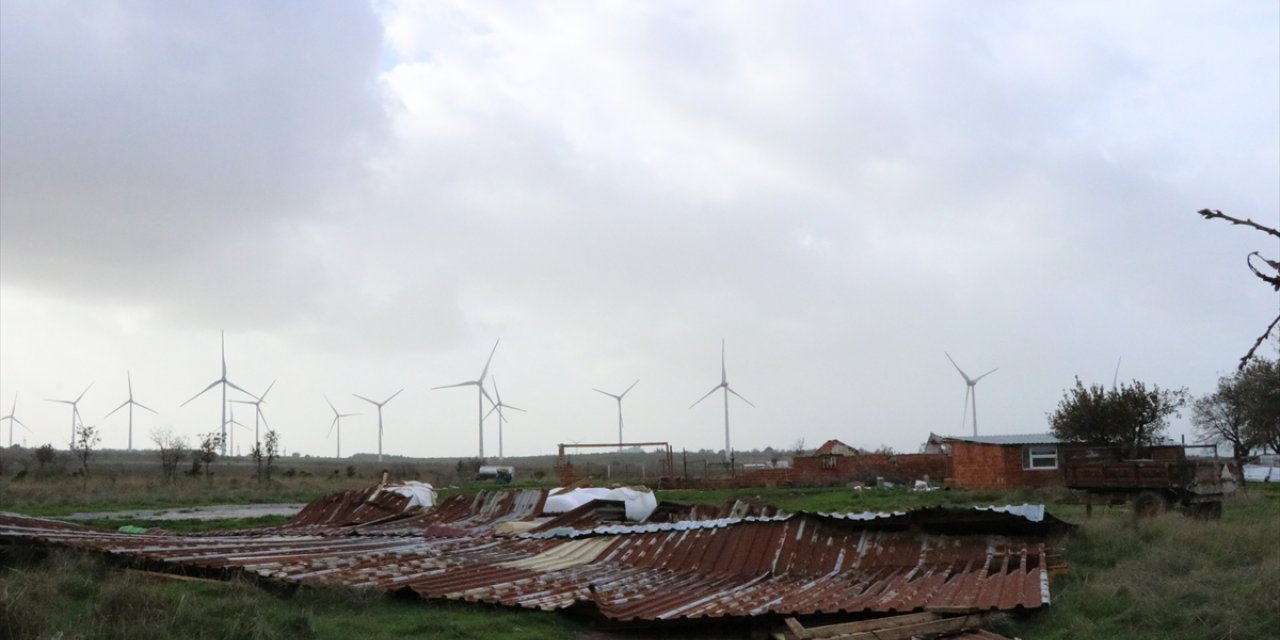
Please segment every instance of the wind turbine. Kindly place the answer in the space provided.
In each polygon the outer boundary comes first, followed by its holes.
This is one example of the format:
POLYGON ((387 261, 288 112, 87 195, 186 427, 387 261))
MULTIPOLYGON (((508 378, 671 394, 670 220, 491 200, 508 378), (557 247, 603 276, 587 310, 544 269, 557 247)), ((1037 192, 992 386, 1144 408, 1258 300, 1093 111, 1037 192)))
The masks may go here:
POLYGON ((340 430, 340 422, 341 418, 359 415, 358 413, 353 413, 343 414, 338 412, 329 399, 325 396, 326 401, 335 415, 330 427, 329 434, 333 434, 336 427, 337 433, 336 444, 337 458, 341 459, 340 439, 341 435, 340 430))
POLYGON ((184 406, 215 387, 221 385, 222 389, 221 415, 220 426, 222 438, 221 454, 225 456, 227 448, 227 405, 226 388, 229 386, 253 398, 255 396, 239 386, 229 381, 227 377, 227 368, 225 356, 225 332, 221 332, 221 377, 180 405, 180 407, 184 406))
POLYGON ((496 377, 491 376, 497 400, 493 405, 488 413, 484 414, 487 416, 497 410, 499 421, 499 459, 503 459, 503 432, 502 425, 506 420, 501 409, 506 408, 524 412, 525 410, 514 406, 503 403, 496 381, 496 377))
POLYGON ((723 338, 722 340, 722 379, 720 383, 714 387, 705 395, 693 404, 690 408, 694 407, 718 390, 723 389, 724 393, 725 435, 726 440, 725 453, 726 464, 732 462, 730 443, 729 414, 729 408, 728 397, 730 393, 738 397, 754 408, 754 404, 732 389, 727 381, 727 374, 725 364, 725 346, 723 338))
POLYGON ((0 422, 6 420, 10 421, 10 429, 9 446, 11 449, 13 445, 14 429, 14 424, 20 425, 29 432, 32 432, 31 429, 20 420, 16 418, 16 407, 17 395, 16 392, 10 414, 0 417, 0 422))
POLYGON ((353 393, 352 395, 360 399, 372 404, 377 408, 378 420, 378 462, 382 462, 383 458, 382 442, 383 436, 383 431, 382 410, 383 406, 391 401, 395 397, 401 393, 405 388, 402 388, 380 403, 366 397, 353 393))
POLYGON ((618 425, 619 451, 621 451, 623 442, 623 425, 622 402, 623 397, 638 383, 638 379, 620 394, 616 395, 597 388, 592 389, 597 392, 613 398, 617 401, 618 413, 618 425))
POLYGON ((128 399, 103 417, 108 417, 127 405, 129 409, 128 450, 132 451, 133 406, 136 406, 151 412, 155 415, 156 411, 140 403, 136 402, 133 398, 131 384, 131 374, 127 370, 128 394, 128 399))
POLYGON ((479 458, 484 459, 484 449, 483 426, 485 414, 484 412, 483 401, 488 398, 491 403, 494 403, 485 390, 483 386, 483 381, 487 374, 488 368, 498 345, 500 341, 500 338, 495 344, 480 376, 475 380, 466 381, 451 385, 442 386, 433 388, 435 390, 468 386, 476 386, 478 390, 478 417, 479 439, 479 458))
POLYGON ((71 435, 70 446, 74 449, 75 437, 75 430, 77 423, 82 424, 80 415, 78 409, 78 403, 93 385, 92 381, 79 396, 74 400, 50 399, 46 399, 47 401, 71 405, 72 409, 71 424, 71 435))
POLYGON ((972 409, 973 435, 977 437, 976 400, 976 385, 981 379, 999 369, 995 368, 974 378, 970 378, 955 362, 948 353, 944 352, 949 360, 964 379, 967 385, 965 400, 965 409, 962 413, 962 430, 963 430, 965 414, 969 411, 971 399, 972 399, 972 409))
POLYGON ((230 446, 233 456, 239 455, 234 446, 234 427, 239 427, 247 431, 248 427, 234 418, 234 407, 231 407, 228 422, 228 433, 230 437, 230 446))
POLYGON ((250 404, 255 405, 255 424, 254 428, 255 438, 255 444, 261 443, 259 431, 260 425, 268 425, 265 416, 261 410, 261 404, 265 402, 265 398, 275 384, 274 379, 261 396, 258 396, 256 400, 232 400, 231 403, 250 404))

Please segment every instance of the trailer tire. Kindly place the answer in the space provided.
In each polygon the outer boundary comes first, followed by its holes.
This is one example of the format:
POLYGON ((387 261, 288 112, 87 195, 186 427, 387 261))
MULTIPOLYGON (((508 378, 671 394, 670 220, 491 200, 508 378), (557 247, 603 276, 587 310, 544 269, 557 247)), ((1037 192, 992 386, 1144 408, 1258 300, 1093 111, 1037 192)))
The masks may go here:
POLYGON ((1204 521, 1221 519, 1223 507, 1220 500, 1209 501, 1189 504, 1184 511, 1186 515, 1196 520, 1204 521))
POLYGON ((1139 493, 1133 500, 1133 512, 1136 517, 1146 519, 1153 518, 1163 514, 1167 506, 1165 497, 1161 493, 1150 491, 1139 493))

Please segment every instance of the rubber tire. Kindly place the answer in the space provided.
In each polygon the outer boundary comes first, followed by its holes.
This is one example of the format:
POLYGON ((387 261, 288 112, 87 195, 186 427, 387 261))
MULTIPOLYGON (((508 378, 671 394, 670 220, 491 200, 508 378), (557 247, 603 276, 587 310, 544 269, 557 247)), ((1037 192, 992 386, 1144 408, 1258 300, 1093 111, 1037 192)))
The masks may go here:
POLYGON ((1133 500, 1133 512, 1136 517, 1144 519, 1154 518, 1163 514, 1167 507, 1167 503, 1165 498, 1161 493, 1150 491, 1139 493, 1133 500))

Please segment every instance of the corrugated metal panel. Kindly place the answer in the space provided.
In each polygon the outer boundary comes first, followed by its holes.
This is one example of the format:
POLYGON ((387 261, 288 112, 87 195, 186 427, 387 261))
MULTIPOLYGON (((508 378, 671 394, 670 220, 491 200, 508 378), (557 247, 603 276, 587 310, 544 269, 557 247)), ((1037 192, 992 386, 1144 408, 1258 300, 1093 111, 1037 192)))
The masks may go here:
POLYGON ((566 527, 514 537, 494 537, 489 524, 535 516, 545 496, 537 490, 493 492, 445 501, 433 510, 390 521, 383 515, 360 525, 340 524, 373 514, 356 495, 323 502, 297 523, 283 528, 214 535, 128 535, 0 512, 0 537, 70 546, 168 564, 183 570, 246 571, 285 581, 414 590, 423 596, 546 609, 591 604, 609 619, 653 621, 737 616, 917 611, 929 606, 997 610, 1040 607, 1049 603, 1045 532, 1061 522, 1034 505, 993 509, 924 509, 906 513, 838 515, 805 514, 725 517, 711 520, 604 526, 582 531, 566 527), (441 529, 458 535, 437 535, 441 529))

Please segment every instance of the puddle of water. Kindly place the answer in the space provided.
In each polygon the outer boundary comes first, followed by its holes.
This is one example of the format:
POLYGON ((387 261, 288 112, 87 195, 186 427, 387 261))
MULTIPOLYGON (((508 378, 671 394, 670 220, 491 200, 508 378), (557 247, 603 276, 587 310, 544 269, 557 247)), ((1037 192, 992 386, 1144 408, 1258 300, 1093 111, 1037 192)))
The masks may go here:
POLYGON ((168 520, 207 520, 237 518, 252 518, 266 516, 293 516, 306 505, 300 504, 254 504, 252 505, 219 505, 194 507, 175 510, 167 509, 118 511, 112 512, 78 513, 58 518, 71 521, 107 519, 123 519, 163 521, 168 520))

